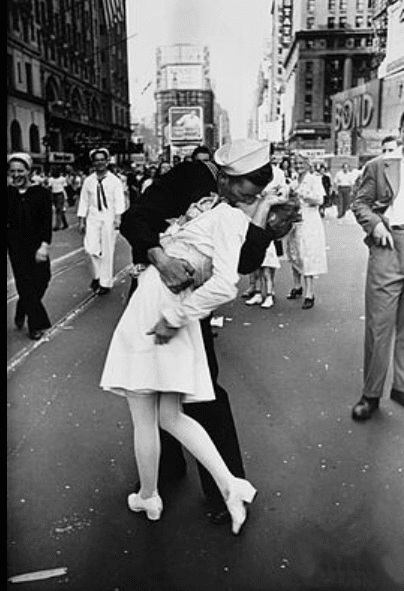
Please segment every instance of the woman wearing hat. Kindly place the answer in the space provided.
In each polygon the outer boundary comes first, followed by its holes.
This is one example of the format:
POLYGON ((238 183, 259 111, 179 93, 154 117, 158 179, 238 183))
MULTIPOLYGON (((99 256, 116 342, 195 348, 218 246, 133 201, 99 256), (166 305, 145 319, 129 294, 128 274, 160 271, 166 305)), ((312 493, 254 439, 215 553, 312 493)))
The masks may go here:
POLYGON ((38 340, 51 325, 48 315, 42 301, 49 283, 51 276, 49 253, 52 235, 52 204, 49 191, 40 185, 32 185, 30 181, 30 175, 32 164, 31 157, 25 153, 13 153, 8 158, 8 172, 10 183, 7 189, 7 249, 15 280, 16 289, 19 297, 14 320, 17 329, 21 329, 27 319, 29 337, 34 340, 38 340))
POLYGON ((316 173, 312 172, 309 159, 300 153, 296 156, 295 167, 298 176, 297 180, 292 181, 290 187, 297 195, 301 204, 302 221, 294 225, 286 240, 287 254, 292 266, 293 280, 293 287, 287 297, 289 299, 295 299, 304 296, 302 308, 309 309, 313 307, 315 302, 314 287, 314 276, 327 273, 326 247, 324 226, 319 211, 319 207, 324 201, 325 191, 321 181, 321 177, 316 173))

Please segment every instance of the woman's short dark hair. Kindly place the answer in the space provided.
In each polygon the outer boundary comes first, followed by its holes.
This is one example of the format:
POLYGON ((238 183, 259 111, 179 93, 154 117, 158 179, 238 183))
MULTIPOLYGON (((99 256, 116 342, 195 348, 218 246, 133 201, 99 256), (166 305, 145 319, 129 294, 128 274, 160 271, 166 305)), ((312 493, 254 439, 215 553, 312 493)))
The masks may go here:
POLYGON ((259 187, 265 187, 268 183, 272 181, 273 177, 273 168, 271 163, 267 163, 267 164, 258 169, 247 174, 242 176, 253 184, 259 187))

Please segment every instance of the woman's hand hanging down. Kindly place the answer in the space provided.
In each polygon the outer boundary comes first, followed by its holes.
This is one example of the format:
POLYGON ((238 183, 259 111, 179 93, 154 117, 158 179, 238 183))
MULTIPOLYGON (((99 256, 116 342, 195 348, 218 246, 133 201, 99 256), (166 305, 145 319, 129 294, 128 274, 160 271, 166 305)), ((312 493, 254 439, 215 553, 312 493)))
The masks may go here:
POLYGON ((174 327, 169 326, 167 322, 164 318, 161 318, 152 329, 145 334, 151 335, 155 334, 155 344, 167 344, 175 335, 178 329, 174 327))

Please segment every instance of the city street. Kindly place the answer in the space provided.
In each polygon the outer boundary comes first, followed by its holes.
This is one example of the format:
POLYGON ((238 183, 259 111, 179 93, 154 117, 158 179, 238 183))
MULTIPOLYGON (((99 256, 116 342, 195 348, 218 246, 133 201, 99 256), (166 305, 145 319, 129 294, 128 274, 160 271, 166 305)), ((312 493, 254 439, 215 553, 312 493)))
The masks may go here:
MULTIPOLYGON (((224 320, 215 340, 220 367, 220 382, 230 394, 248 477, 259 492, 240 537, 232 536, 229 525, 214 526, 205 519, 201 489, 194 461, 189 456, 188 475, 163 499, 165 508, 161 521, 154 523, 129 511, 125 502, 137 479, 133 456, 131 424, 126 400, 101 390, 98 385, 109 340, 125 305, 129 282, 126 271, 131 256, 124 238, 118 237, 114 289, 105 297, 94 297, 89 289, 90 273, 73 211, 68 211, 70 229, 54 234, 52 247, 53 277, 44 301, 54 325, 45 339, 34 343, 13 327, 14 295, 10 274, 8 285, 7 341, 8 349, 8 534, 7 539, 8 577, 51 569, 66 569, 61 576, 21 583, 8 582, 8 589, 27 591, 333 591, 399 591, 404 589, 404 409, 389 399, 387 387, 379 412, 368 423, 356 424, 349 415, 361 392, 364 315, 364 284, 367 255, 363 232, 349 213, 341 223, 332 208, 326 211, 328 273, 315 280, 316 304, 311 310, 301 310, 301 300, 290 301, 285 297, 292 286, 291 266, 285 259, 275 277, 276 302, 274 308, 247 307, 241 297, 216 312, 224 320)), ((245 276, 240 283, 240 293, 248 286, 245 276)))

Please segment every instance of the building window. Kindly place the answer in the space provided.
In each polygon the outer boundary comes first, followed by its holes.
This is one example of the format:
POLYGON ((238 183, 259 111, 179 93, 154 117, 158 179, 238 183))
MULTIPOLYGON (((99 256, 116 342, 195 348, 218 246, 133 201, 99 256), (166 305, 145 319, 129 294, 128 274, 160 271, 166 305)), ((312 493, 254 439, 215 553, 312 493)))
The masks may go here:
POLYGON ((328 29, 334 29, 335 27, 335 17, 333 16, 329 17, 328 17, 327 21, 327 25, 328 29))
POLYGON ((373 26, 373 19, 371 15, 368 15, 367 18, 367 28, 372 28, 373 26))
POLYGON ((30 151, 34 153, 40 153, 40 145, 39 130, 37 125, 33 124, 32 124, 29 129, 29 131, 30 151))
POLYGON ((7 80, 8 88, 10 89, 14 87, 15 86, 14 81, 14 66, 13 57, 12 55, 8 53, 7 56, 7 80))
POLYGON ((21 66, 21 62, 17 62, 17 75, 18 83, 22 83, 22 77, 21 66))
POLYGON ((339 0, 339 7, 341 11, 346 11, 347 9, 347 0, 339 0))
POLYGON ((312 121, 312 96, 311 94, 307 94, 305 95, 304 106, 304 122, 308 122, 312 121))
POLYGON ((315 18, 313 17, 307 17, 306 26, 307 29, 310 30, 314 28, 315 18))
POLYGON ((356 0, 356 10, 359 11, 363 11, 364 9, 364 0, 356 0))
POLYGON ((368 9, 372 9, 373 7, 373 0, 368 0, 368 9))
POLYGON ((33 92, 33 82, 32 71, 32 67, 30 63, 26 63, 25 65, 26 75, 26 89, 27 93, 32 94, 33 92))
POLYGON ((341 29, 345 29, 347 26, 347 17, 345 16, 343 16, 339 18, 339 28, 341 29))
POLYGON ((336 0, 328 0, 328 10, 334 11, 336 7, 336 0))
POLYGON ((307 12, 312 13, 315 11, 315 0, 307 0, 307 12))
POLYGON ((364 21, 363 16, 356 16, 355 19, 355 27, 357 28, 361 28, 363 27, 364 21))
POLYGON ((11 143, 11 151, 13 152, 20 151, 23 149, 22 142, 22 134, 20 125, 17 120, 13 120, 10 127, 11 143))

